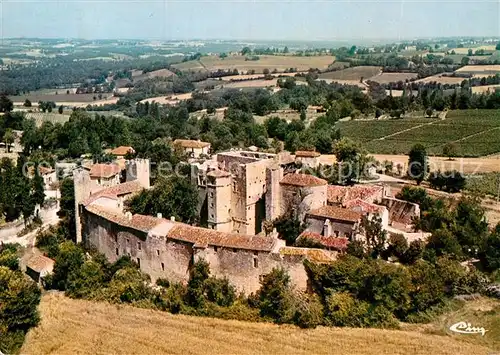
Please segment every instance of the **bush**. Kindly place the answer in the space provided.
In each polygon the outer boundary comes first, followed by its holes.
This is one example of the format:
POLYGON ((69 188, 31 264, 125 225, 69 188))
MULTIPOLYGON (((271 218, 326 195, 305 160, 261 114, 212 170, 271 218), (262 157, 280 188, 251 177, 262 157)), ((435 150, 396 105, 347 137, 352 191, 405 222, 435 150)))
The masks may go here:
POLYGON ((133 268, 124 268, 116 272, 112 279, 106 292, 107 299, 111 301, 119 303, 119 302, 132 303, 147 300, 152 297, 152 292, 148 285, 149 280, 149 276, 144 274, 140 270, 133 268))
POLYGON ((234 302, 236 298, 236 289, 229 282, 228 278, 218 279, 214 277, 211 277, 206 280, 205 285, 205 293, 208 300, 215 303, 220 306, 227 307, 231 306, 234 302))
POLYGON ((181 313, 185 307, 184 304, 184 300, 186 296, 186 287, 179 283, 172 283, 166 290, 162 290, 159 295, 156 299, 156 304, 160 309, 168 311, 174 314, 181 313))
POLYGON ((73 271, 68 275, 68 279, 66 285, 66 293, 69 297, 78 298, 92 298, 97 294, 104 285, 106 275, 102 269, 100 264, 94 261, 86 261, 80 268, 73 271))
POLYGON ((170 283, 168 279, 164 278, 158 278, 156 281, 156 285, 159 286, 166 288, 168 288, 170 287, 170 283))
POLYGON ((55 259, 54 269, 53 276, 53 286, 60 290, 66 290, 67 285, 68 281, 68 277, 72 272, 76 272, 81 266, 84 262, 84 255, 83 250, 72 242, 67 241, 59 245, 59 253, 55 259))
POLYGON ((366 326, 365 321, 365 317, 369 308, 369 304, 355 299, 353 296, 346 292, 334 292, 327 296, 325 304, 325 315, 327 324, 331 326, 361 327, 366 326))
POLYGON ((389 237, 389 240, 387 249, 385 253, 387 258, 393 256, 400 260, 402 259, 408 248, 408 244, 406 238, 401 234, 394 234, 389 237))
POLYGON ((271 319, 277 323, 287 323, 291 321, 294 315, 293 298, 290 286, 290 277, 284 269, 279 268, 275 268, 268 274, 264 276, 261 283, 261 287, 258 292, 260 313, 261 317, 271 319))
POLYGON ((293 319, 294 324, 295 324, 302 328, 315 328, 322 323, 323 319, 323 307, 318 296, 314 294, 311 295, 301 294, 296 298, 295 313, 293 319))

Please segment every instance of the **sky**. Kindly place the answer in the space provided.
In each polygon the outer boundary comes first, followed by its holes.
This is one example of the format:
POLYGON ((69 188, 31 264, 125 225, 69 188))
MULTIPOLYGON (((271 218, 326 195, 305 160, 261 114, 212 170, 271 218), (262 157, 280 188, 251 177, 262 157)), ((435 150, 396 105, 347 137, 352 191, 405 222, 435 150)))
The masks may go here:
POLYGON ((281 40, 335 40, 358 39, 404 39, 461 36, 500 36, 500 0, 451 1, 447 0, 434 1, 428 0, 300 0, 217 0, 71 0, 0 0, 0 37, 80 38, 89 39, 156 39, 160 40, 213 39, 281 40))

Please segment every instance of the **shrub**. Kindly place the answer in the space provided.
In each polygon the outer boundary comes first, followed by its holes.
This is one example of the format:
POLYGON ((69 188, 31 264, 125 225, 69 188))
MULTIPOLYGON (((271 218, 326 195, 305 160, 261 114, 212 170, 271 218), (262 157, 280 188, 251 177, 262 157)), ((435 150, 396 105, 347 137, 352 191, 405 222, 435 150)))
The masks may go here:
POLYGON ((236 289, 229 282, 228 278, 218 279, 214 277, 211 277, 206 280, 205 285, 205 293, 208 300, 217 304, 220 306, 228 307, 232 305, 236 298, 236 289))
POLYGON ((332 326, 365 327, 365 317, 369 308, 369 304, 355 299, 353 296, 346 292, 334 292, 327 296, 325 304, 325 315, 327 324, 332 326))
POLYGON ((261 287, 258 292, 260 313, 262 317, 271 319, 278 323, 286 323, 291 321, 294 314, 293 303, 293 297, 290 286, 290 277, 284 269, 278 268, 274 268, 270 273, 264 276, 261 283, 261 287))
POLYGON ((156 285, 159 286, 166 288, 168 288, 170 287, 170 283, 168 279, 164 278, 158 278, 156 281, 156 285))
POLYGON ((186 298, 187 296, 187 304, 192 307, 197 308, 202 308, 205 302, 204 291, 204 285, 205 281, 209 278, 210 272, 208 263, 204 260, 200 260, 194 264, 191 270, 190 274, 190 278, 188 284, 186 298))
POLYGON ((54 269, 53 276, 53 286, 60 290, 66 290, 68 280, 68 276, 73 272, 80 268, 84 261, 84 255, 82 249, 73 243, 68 241, 60 244, 59 249, 59 253, 55 259, 54 269))
POLYGON ((87 261, 79 268, 73 271, 68 275, 68 279, 66 285, 66 294, 71 297, 76 298, 91 298, 103 287, 105 280, 105 274, 102 269, 100 264, 94 261, 87 261))
POLYGON ((410 244, 408 248, 400 260, 402 263, 407 264, 413 264, 422 257, 423 251, 425 247, 425 243, 423 241, 419 240, 415 240, 410 243, 410 244))
POLYGON ((114 302, 120 302, 131 303, 149 299, 152 295, 152 290, 148 287, 149 277, 138 270, 134 268, 124 268, 116 272, 107 289, 106 290, 106 298, 114 302))
POLYGON ((166 290, 162 290, 156 299, 156 304, 160 309, 168 311, 174 314, 181 313, 185 307, 184 304, 184 300, 186 296, 186 287, 179 283, 172 283, 166 290))
POLYGON ((318 296, 315 294, 310 295, 304 294, 298 294, 296 300, 295 309, 295 313, 293 319, 294 324, 295 324, 302 328, 314 328, 321 324, 322 324, 323 314, 323 307, 318 296))
POLYGON ((401 260, 406 252, 408 248, 408 244, 406 238, 401 234, 394 234, 389 237, 388 247, 385 253, 387 257, 393 256, 401 260))

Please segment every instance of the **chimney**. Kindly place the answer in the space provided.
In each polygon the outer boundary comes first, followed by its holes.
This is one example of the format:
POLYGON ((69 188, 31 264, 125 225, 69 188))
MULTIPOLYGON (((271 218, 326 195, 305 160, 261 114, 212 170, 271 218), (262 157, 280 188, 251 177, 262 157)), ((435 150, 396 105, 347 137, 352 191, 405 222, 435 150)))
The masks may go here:
POLYGON ((171 216, 170 219, 172 222, 175 222, 175 217, 173 216, 171 216))
POLYGON ((330 237, 332 233, 331 228, 331 223, 329 219, 326 219, 325 224, 324 222, 323 232, 323 236, 328 237, 330 237))
POLYGON ((160 219, 162 218, 162 213, 157 213, 157 218, 160 219))
POLYGON ((132 219, 132 213, 130 212, 126 212, 125 216, 126 216, 129 221, 133 220, 132 219))

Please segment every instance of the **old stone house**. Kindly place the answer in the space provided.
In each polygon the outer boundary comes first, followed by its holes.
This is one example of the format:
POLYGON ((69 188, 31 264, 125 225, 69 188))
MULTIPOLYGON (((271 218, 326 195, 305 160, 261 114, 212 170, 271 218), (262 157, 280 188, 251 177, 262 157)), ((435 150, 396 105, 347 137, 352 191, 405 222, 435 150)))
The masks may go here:
POLYGON ((174 145, 179 147, 183 149, 186 154, 191 158, 198 158, 202 155, 208 156, 210 151, 210 143, 197 140, 176 139, 173 143, 174 145))

